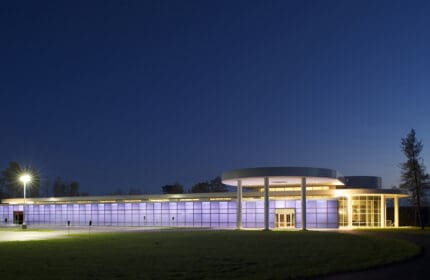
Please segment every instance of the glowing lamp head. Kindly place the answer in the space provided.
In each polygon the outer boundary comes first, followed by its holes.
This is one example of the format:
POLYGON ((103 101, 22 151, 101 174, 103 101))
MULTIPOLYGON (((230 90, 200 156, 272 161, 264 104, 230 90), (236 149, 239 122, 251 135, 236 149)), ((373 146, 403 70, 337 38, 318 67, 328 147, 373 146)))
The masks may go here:
POLYGON ((24 174, 20 176, 19 179, 23 184, 25 184, 31 181, 31 176, 28 174, 24 174))

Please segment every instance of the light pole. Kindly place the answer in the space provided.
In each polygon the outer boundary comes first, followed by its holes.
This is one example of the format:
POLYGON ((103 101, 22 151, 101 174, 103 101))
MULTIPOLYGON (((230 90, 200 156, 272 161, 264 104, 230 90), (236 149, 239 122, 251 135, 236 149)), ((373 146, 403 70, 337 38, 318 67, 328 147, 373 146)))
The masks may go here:
POLYGON ((23 216, 23 220, 22 229, 26 229, 27 228, 26 223, 26 214, 25 210, 26 202, 26 187, 27 183, 31 181, 31 175, 27 174, 29 173, 23 173, 19 178, 19 180, 23 183, 24 189, 24 193, 23 191, 24 197, 23 216))

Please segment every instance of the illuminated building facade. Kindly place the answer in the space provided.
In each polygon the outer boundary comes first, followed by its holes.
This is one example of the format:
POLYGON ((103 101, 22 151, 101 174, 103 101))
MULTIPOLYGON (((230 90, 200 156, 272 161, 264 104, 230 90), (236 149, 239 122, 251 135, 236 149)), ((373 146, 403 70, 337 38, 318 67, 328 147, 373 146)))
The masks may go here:
POLYGON ((103 196, 48 198, 29 198, 25 206, 22 199, 4 199, 0 205, 0 213, 5 223, 19 223, 24 214, 28 224, 32 224, 85 225, 104 226, 191 227, 270 229, 342 228, 399 226, 399 199, 408 196, 399 190, 381 188, 381 181, 380 177, 362 176, 339 176, 335 170, 320 168, 296 167, 243 168, 226 172, 222 175, 223 183, 236 187, 236 192, 218 193, 147 195, 103 196), (386 220, 386 203, 391 199, 394 206, 394 221, 386 220))

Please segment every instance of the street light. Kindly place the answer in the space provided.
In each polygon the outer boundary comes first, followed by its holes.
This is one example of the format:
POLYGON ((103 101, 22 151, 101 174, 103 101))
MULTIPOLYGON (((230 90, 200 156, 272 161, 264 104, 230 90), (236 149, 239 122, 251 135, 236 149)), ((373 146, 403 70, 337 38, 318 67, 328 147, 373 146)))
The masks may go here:
POLYGON ((24 206, 23 221, 22 228, 25 229, 27 228, 25 220, 26 215, 25 211, 26 201, 26 187, 27 183, 31 181, 31 175, 27 173, 23 173, 19 178, 19 180, 23 183, 24 189, 24 206))

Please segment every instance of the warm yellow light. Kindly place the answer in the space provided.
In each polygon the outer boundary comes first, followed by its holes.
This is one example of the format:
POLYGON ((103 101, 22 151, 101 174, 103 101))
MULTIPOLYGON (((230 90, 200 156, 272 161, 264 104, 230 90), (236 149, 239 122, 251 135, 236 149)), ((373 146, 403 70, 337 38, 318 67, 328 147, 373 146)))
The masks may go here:
POLYGON ((200 199, 194 198, 186 198, 182 199, 179 199, 179 201, 200 201, 200 199))
POLYGON ((167 202, 170 200, 168 199, 151 199, 148 201, 153 202, 167 202))
POLYGON ((31 181, 31 175, 27 174, 22 174, 19 178, 20 181, 24 184, 25 184, 31 181))

